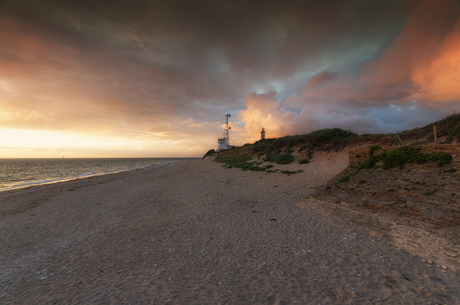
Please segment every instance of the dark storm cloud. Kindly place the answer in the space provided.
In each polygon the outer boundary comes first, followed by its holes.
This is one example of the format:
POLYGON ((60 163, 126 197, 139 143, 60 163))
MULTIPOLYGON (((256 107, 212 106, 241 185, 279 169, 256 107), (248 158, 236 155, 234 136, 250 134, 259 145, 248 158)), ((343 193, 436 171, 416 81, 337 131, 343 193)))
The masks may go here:
POLYGON ((401 34, 379 59, 363 62, 358 75, 354 76, 346 76, 338 73, 322 72, 309 79, 303 88, 305 97, 319 98, 323 97, 328 98, 329 102, 370 105, 404 104, 408 102, 417 101, 439 106, 443 103, 460 99, 460 95, 458 74, 460 67, 458 63, 460 53, 458 49, 460 38, 460 6, 453 1, 424 1, 415 6, 401 34))
POLYGON ((300 133, 310 130, 337 126, 353 130, 360 133, 385 132, 393 132, 427 124, 460 109, 460 7, 455 1, 449 0, 427 1, 416 1, 411 8, 411 14, 400 34, 386 50, 377 58, 362 62, 357 73, 337 72, 325 69, 311 77, 305 82, 301 96, 293 96, 284 102, 271 95, 247 95, 247 109, 241 113, 242 120, 247 122, 247 130, 251 135, 256 135, 261 126, 271 126, 275 137, 288 133, 300 133))
MULTIPOLYGON (((408 98, 421 84, 407 77, 394 78, 394 82, 379 83, 379 79, 393 79, 394 74, 363 78, 362 73, 383 71, 377 59, 384 58, 393 42, 400 36, 410 15, 421 1, 364 1, 360 0, 310 1, 189 1, 89 1, 47 0, 39 1, 11 0, 3 3, 0 12, 0 38, 0 95, 4 101, 0 108, 8 119, 0 120, 1 126, 104 133, 109 131, 127 137, 136 132, 153 133, 174 138, 215 128, 220 132, 218 122, 226 111, 238 112, 250 104, 261 108, 266 103, 285 118, 280 121, 293 131, 299 131, 296 126, 314 128, 322 123, 300 124, 287 120, 314 108, 313 104, 323 104, 322 112, 335 110, 338 114, 327 117, 318 111, 318 117, 332 121, 344 113, 336 105, 344 102, 353 107, 384 104, 388 107, 388 101, 408 98), (276 96, 260 98, 255 92, 277 91, 276 96), (289 103, 297 112, 286 110, 289 103)), ((360 121, 365 126, 375 114, 367 110, 360 121)), ((437 23, 433 32, 451 25, 437 23)), ((253 109, 247 109, 244 116, 249 119, 253 109)), ((348 124, 350 119, 336 119, 348 124)))
POLYGON ((244 93, 247 81, 263 83, 276 78, 286 78, 306 67, 316 68, 326 58, 334 60, 346 53, 355 52, 357 46, 368 56, 378 54, 395 38, 404 22, 407 12, 401 1, 211 1, 53 1, 29 2, 15 1, 13 10, 17 17, 29 20, 30 25, 39 27, 48 35, 73 41, 74 47, 95 48, 107 53, 114 53, 134 59, 140 63, 190 75, 208 85, 218 85, 215 80, 227 83, 218 89, 234 92, 239 89, 244 93), (227 84, 229 80, 233 86, 229 89, 227 84), (314 60, 320 61, 315 66, 314 60))

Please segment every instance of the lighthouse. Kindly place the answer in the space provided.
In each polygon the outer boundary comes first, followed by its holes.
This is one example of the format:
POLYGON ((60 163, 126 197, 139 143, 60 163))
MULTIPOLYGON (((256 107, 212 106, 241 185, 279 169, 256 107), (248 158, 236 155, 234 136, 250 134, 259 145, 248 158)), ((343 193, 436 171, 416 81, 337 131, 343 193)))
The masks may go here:
POLYGON ((265 138, 265 133, 264 128, 262 128, 261 135, 261 140, 264 140, 265 138))

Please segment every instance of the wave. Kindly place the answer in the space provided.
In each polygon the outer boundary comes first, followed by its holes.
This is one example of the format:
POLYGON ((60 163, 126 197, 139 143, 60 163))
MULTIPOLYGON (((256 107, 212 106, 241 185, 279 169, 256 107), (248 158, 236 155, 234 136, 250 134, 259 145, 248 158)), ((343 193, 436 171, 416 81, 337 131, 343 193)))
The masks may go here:
POLYGON ((17 177, 12 178, 9 174, 4 178, 9 178, 8 181, 2 181, 2 185, 0 187, 0 191, 4 191, 23 188, 34 186, 49 184, 73 180, 82 179, 98 176, 107 175, 138 170, 162 167, 165 166, 181 162, 183 162, 185 159, 178 160, 170 159, 166 162, 163 162, 167 160, 161 160, 157 159, 150 161, 155 164, 139 165, 131 164, 135 166, 126 168, 126 164, 118 164, 125 168, 122 168, 113 170, 97 172, 98 171, 88 171, 81 173, 74 173, 70 175, 66 175, 59 177, 42 177, 46 179, 44 179, 25 177, 21 179, 17 177))

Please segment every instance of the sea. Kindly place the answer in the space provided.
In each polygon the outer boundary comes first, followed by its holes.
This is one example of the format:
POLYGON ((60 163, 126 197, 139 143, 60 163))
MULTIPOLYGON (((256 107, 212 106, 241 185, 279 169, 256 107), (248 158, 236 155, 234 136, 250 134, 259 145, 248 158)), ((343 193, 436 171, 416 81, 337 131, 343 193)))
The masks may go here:
POLYGON ((42 159, 6 159, 0 159, 0 191, 3 191, 36 185, 52 183, 88 177, 136 170, 146 168, 154 168, 195 159, 193 158, 90 158, 92 159, 82 158, 42 159))

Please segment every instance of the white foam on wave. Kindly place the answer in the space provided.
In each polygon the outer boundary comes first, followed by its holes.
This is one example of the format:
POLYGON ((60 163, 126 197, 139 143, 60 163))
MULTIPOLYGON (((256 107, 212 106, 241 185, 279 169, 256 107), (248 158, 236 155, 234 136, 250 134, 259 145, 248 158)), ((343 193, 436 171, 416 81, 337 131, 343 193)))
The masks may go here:
POLYGON ((51 179, 47 180, 30 182, 16 185, 9 188, 10 189, 12 189, 24 187, 34 185, 39 185, 44 184, 53 183, 61 181, 65 181, 67 179, 63 178, 58 178, 56 179, 51 179))
POLYGON ((144 166, 138 166, 133 168, 116 170, 114 171, 110 171, 97 173, 89 172, 81 174, 76 176, 50 179, 23 183, 11 186, 1 187, 0 191, 6 191, 10 190, 42 185, 50 184, 67 181, 82 179, 98 176, 100 176, 120 173, 139 170, 157 168, 178 163, 183 162, 182 160, 173 161, 159 164, 152 164, 144 166))
POLYGON ((94 173, 89 172, 87 173, 81 174, 76 177, 82 177, 87 176, 94 175, 94 173))

